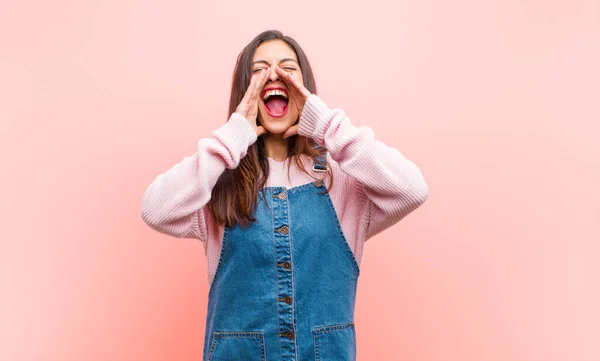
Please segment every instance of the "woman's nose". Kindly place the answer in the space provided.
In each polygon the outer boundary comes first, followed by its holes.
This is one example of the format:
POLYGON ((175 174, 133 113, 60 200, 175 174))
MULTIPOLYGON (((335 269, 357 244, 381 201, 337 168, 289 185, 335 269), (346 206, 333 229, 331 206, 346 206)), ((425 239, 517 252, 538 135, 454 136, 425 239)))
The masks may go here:
POLYGON ((275 70, 274 66, 269 67, 269 69, 270 72, 269 76, 269 80, 272 81, 276 81, 280 80, 280 78, 278 74, 275 70))

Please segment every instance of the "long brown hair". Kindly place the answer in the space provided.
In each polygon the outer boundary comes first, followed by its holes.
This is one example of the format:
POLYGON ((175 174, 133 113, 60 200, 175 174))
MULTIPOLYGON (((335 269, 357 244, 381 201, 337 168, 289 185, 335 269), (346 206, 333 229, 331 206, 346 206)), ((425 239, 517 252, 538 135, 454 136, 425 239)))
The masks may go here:
MULTIPOLYGON (((239 223, 243 228, 255 221, 254 214, 257 204, 259 192, 264 187, 269 174, 269 162, 265 151, 264 140, 259 136, 256 142, 251 145, 237 167, 233 169, 226 169, 219 178, 212 191, 208 206, 209 211, 217 224, 232 227, 239 223)), ((258 35, 244 48, 238 56, 233 75, 228 115, 228 120, 241 101, 249 85, 251 74, 251 67, 254 54, 259 45, 266 41, 279 39, 285 42, 295 51, 303 77, 305 87, 313 94, 318 93, 313 73, 306 54, 294 39, 276 30, 269 30, 258 35)), ((326 150, 315 143, 311 138, 296 135, 289 138, 287 144, 287 156, 292 158, 294 163, 304 172, 315 179, 305 168, 300 157, 306 155, 314 162, 318 156, 322 156, 326 150)), ((327 192, 334 180, 331 167, 327 167, 330 180, 327 192)), ((260 125, 260 119, 257 118, 257 124, 260 125)))

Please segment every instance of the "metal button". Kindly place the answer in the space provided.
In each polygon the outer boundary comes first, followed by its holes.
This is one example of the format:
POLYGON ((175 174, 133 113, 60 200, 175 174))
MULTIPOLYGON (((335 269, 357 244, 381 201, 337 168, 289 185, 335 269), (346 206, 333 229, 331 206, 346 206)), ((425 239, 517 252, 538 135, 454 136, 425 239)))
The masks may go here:
POLYGON ((281 227, 276 230, 276 232, 283 234, 288 234, 289 231, 288 227, 284 225, 284 226, 281 227))
POLYGON ((287 193, 284 191, 283 191, 279 193, 277 197, 281 200, 285 200, 287 197, 287 193))
POLYGON ((280 336, 284 336, 291 340, 292 339, 294 338, 294 333, 292 332, 283 332, 285 333, 281 333, 280 336))
POLYGON ((319 179, 320 180, 315 181, 315 185, 318 187, 322 187, 323 185, 323 180, 319 179))
POLYGON ((277 300, 283 301, 288 304, 291 304, 292 302, 292 298, 288 296, 287 297, 281 298, 280 298, 277 300))
POLYGON ((291 268, 291 264, 289 262, 285 262, 283 263, 278 263, 277 266, 282 266, 287 269, 290 269, 291 268))

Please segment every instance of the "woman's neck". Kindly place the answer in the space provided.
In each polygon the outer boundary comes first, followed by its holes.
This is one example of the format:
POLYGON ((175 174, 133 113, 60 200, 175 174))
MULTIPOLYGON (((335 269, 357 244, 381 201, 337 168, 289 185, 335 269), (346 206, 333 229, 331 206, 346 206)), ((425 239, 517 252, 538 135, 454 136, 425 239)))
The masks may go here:
POLYGON ((282 134, 263 134, 264 140, 265 152, 268 157, 277 161, 284 161, 287 157, 287 140, 282 138, 282 134))

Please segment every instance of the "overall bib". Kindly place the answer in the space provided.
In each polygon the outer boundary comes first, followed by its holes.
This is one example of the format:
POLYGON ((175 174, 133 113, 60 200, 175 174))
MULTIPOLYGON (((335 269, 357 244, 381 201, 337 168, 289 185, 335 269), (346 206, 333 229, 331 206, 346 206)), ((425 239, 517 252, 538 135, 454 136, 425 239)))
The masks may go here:
MULTIPOLYGON (((210 288, 203 354, 203 361, 356 361, 356 337, 354 325, 354 310, 359 268, 357 261, 344 236, 335 210, 322 179, 288 189, 284 187, 264 187, 260 192, 255 217, 257 221, 243 230, 239 225, 225 228, 219 262, 210 288), (268 203, 267 207, 260 197, 264 197, 268 203)), ((320 172, 327 168, 324 154, 312 169, 320 172)))

